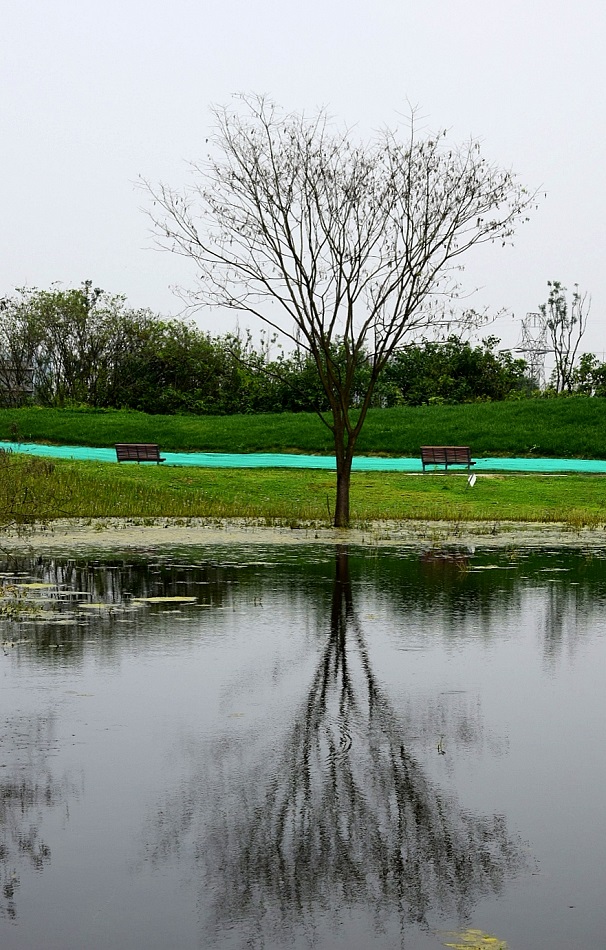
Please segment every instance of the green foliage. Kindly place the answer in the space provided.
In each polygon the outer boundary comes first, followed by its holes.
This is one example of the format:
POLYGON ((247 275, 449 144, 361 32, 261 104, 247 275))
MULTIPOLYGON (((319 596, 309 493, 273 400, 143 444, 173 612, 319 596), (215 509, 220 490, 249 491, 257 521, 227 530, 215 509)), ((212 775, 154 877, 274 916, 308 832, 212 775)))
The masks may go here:
POLYGON ((395 353, 385 370, 380 383, 384 405, 406 404, 414 406, 433 403, 452 404, 488 400, 503 400, 515 394, 528 394, 533 386, 526 376, 526 361, 513 358, 509 350, 497 351, 499 340, 495 337, 487 337, 480 346, 473 347, 470 343, 451 336, 444 344, 427 342, 419 346, 411 346, 395 353))
POLYGON ((571 378, 571 386, 573 391, 580 394, 604 398, 606 394, 606 363, 600 363, 596 356, 590 353, 583 353, 577 365, 574 369, 571 378))
MULTIPOLYGON (((14 392, 25 391, 33 369, 35 376, 35 402, 46 407, 89 406, 95 408, 125 408, 152 414, 203 414, 226 415, 237 413, 329 411, 330 405, 318 371, 317 359, 343 384, 348 371, 348 354, 344 341, 337 340, 315 359, 304 349, 271 355, 276 341, 263 338, 256 347, 249 336, 230 334, 212 337, 191 322, 175 319, 163 320, 149 311, 128 309, 123 297, 109 295, 86 280, 78 290, 21 290, 3 302, 0 311, 0 398, 6 406, 15 404, 14 392), (1 377, 5 366, 10 366, 12 387, 1 377)), ((426 343, 395 351, 378 378, 372 404, 376 406, 417 405, 434 402, 451 403, 501 399, 529 391, 523 360, 514 360, 508 351, 497 351, 498 340, 492 336, 477 347, 451 336, 444 344, 426 343)), ((348 388, 350 408, 361 407, 373 369, 371 357, 361 349, 348 388)))
POLYGON ((36 400, 43 405, 58 406, 81 403, 100 405, 114 349, 119 343, 119 318, 124 309, 124 298, 109 295, 86 280, 79 289, 59 290, 20 289, 16 297, 5 300, 0 316, 0 349, 7 359, 12 360, 21 374, 26 367, 34 370, 36 400))
POLYGON ((103 404, 109 407, 128 408, 149 413, 171 414, 187 412, 192 413, 221 413, 234 410, 239 404, 240 396, 244 387, 239 365, 230 352, 232 344, 237 349, 240 341, 230 338, 217 342, 193 325, 177 320, 163 321, 146 314, 127 314, 121 323, 121 335, 124 343, 123 350, 114 364, 110 382, 103 404))

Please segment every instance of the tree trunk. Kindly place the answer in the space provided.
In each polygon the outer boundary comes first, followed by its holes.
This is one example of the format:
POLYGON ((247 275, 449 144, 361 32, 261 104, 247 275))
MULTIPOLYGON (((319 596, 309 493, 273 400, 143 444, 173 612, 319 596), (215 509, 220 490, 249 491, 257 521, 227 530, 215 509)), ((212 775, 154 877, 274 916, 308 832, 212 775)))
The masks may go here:
POLYGON ((350 514, 349 502, 350 490, 350 481, 352 461, 352 455, 350 451, 341 447, 341 451, 337 450, 336 455, 337 477, 336 499, 334 521, 334 526, 340 528, 345 528, 349 526, 350 514))
POLYGON ((335 446, 336 470, 337 475, 336 498, 334 521, 334 526, 338 528, 349 528, 350 516, 350 487, 351 473, 354 450, 360 430, 366 416, 368 405, 376 380, 368 388, 365 402, 355 426, 350 425, 347 412, 333 405, 333 434, 335 446))

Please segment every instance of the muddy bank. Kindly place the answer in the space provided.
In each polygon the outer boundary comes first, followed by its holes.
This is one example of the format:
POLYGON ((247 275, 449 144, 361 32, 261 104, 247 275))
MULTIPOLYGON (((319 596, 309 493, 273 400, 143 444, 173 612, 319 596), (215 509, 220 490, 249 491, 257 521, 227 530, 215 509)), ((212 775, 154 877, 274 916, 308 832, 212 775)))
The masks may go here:
POLYGON ((315 543, 331 545, 345 543, 374 547, 385 546, 401 546, 415 549, 442 548, 517 548, 560 547, 590 549, 606 548, 606 530, 602 527, 578 528, 562 523, 474 522, 381 521, 356 526, 346 531, 315 524, 302 524, 296 527, 276 524, 269 525, 251 520, 229 519, 193 519, 189 520, 157 519, 143 521, 124 519, 65 519, 32 528, 4 530, 0 535, 0 549, 9 552, 45 553, 94 550, 134 550, 189 546, 274 544, 297 545, 315 543))

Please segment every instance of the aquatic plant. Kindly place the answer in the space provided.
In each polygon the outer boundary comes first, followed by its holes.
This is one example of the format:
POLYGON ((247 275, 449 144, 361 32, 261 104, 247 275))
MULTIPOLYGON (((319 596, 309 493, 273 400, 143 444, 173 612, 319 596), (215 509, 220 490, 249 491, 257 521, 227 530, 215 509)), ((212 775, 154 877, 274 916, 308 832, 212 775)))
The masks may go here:
POLYGON ((18 620, 37 615, 41 612, 41 606, 32 602, 27 590, 17 584, 8 583, 0 585, 0 618, 11 620, 18 620))

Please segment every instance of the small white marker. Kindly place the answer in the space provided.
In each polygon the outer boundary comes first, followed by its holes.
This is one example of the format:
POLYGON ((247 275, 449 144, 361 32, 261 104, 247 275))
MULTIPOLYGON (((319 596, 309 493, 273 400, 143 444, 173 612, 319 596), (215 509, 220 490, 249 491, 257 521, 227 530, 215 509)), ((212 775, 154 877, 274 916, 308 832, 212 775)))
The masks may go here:
POLYGON ((473 487, 475 485, 477 478, 476 473, 471 473, 468 478, 467 481, 469 487, 473 487))

